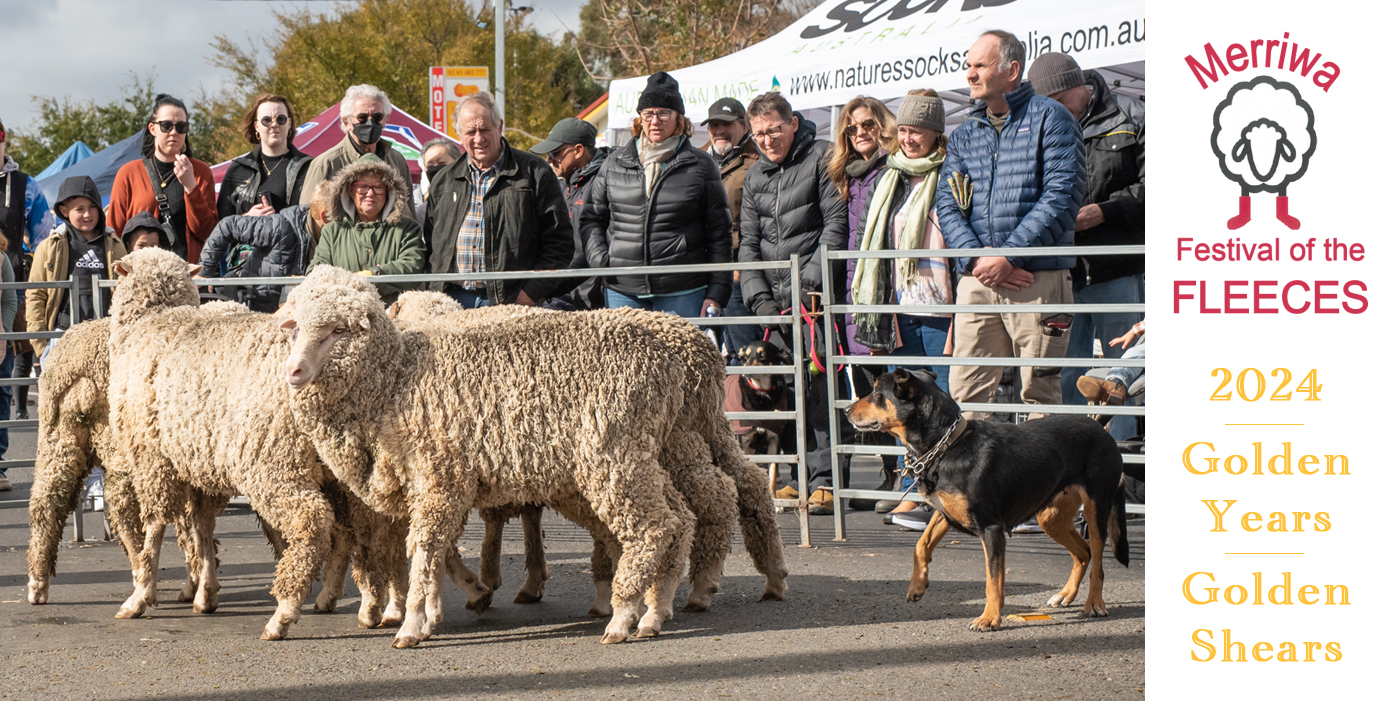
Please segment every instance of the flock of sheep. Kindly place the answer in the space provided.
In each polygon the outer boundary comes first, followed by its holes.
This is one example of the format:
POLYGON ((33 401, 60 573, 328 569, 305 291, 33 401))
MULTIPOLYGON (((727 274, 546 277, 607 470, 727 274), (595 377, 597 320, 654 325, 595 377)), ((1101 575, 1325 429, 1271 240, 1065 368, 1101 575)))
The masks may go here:
POLYGON ((182 259, 152 248, 122 259, 110 317, 73 326, 52 352, 45 368, 35 477, 30 506, 29 601, 45 604, 64 522, 77 506, 83 482, 93 465, 105 466, 108 517, 132 564, 134 590, 116 617, 136 618, 155 602, 160 549, 167 525, 175 525, 189 572, 179 598, 205 614, 218 608, 216 517, 233 495, 244 494, 260 516, 279 559, 272 591, 278 604, 261 637, 285 638, 318 575, 325 579, 314 609, 333 612, 350 562, 361 595, 360 626, 401 624, 392 645, 409 648, 428 638, 441 618, 444 574, 467 594, 469 607, 481 612, 499 585, 500 528, 517 514, 525 524, 528 578, 516 601, 538 600, 546 575, 539 522, 541 504, 586 527, 594 538, 593 575, 599 593, 589 614, 610 617, 602 643, 659 634, 688 565, 691 588, 685 610, 704 610, 716 592, 736 519, 755 566, 767 579, 763 600, 784 598, 787 573, 767 483, 744 457, 723 413, 724 362, 705 334, 679 317, 628 309, 564 314, 512 306, 467 311, 437 292, 408 293, 388 311, 367 279, 329 266, 313 270, 277 314, 258 314, 232 303, 202 304, 182 259), (479 577, 466 567, 455 544, 473 507, 487 523, 479 577))

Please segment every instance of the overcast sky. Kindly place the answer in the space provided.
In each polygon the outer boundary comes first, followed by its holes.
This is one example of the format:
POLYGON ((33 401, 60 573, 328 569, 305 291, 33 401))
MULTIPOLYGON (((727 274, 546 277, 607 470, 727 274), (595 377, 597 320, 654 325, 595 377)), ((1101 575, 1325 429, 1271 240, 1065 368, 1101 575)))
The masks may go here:
MULTIPOLYGON (((8 61, 4 80, 0 80, 0 117, 10 128, 28 126, 36 114, 29 96, 71 97, 76 101, 92 99, 102 103, 119 95, 131 72, 143 77, 154 71, 157 90, 190 100, 200 85, 213 93, 223 84, 227 72, 210 65, 207 59, 213 52, 209 43, 220 33, 241 41, 247 34, 257 38, 271 34, 274 24, 271 10, 306 7, 331 9, 334 3, 322 1, 247 0, 0 0, 0 47, 8 61)), ((515 0, 519 6, 534 6, 531 18, 541 32, 558 35, 566 27, 575 29, 582 0, 515 0)))

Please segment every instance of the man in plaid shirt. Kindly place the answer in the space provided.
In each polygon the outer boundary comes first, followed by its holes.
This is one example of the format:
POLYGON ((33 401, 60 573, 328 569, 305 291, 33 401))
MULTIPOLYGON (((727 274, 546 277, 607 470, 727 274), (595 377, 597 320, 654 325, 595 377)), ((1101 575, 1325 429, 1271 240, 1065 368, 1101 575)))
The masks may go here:
MULTIPOLYGON (((555 175, 542 159, 526 151, 511 148, 503 136, 503 121, 491 93, 477 92, 466 97, 458 106, 454 122, 465 153, 433 179, 424 229, 425 242, 429 250, 429 273, 470 273, 567 268, 573 256, 573 235, 565 200, 555 175)), ((447 283, 442 290, 467 308, 510 303, 532 305, 552 295, 557 287, 568 283, 557 279, 537 278, 447 283)))

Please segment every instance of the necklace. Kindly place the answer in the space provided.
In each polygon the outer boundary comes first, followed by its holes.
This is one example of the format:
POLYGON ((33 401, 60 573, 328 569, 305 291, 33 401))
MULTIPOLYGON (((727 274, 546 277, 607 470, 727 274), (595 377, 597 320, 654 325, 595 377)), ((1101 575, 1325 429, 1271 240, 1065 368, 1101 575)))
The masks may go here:
MULTIPOLYGON (((160 184, 160 188, 164 190, 169 182, 175 177, 174 170, 174 163, 169 163, 171 171, 169 175, 163 178, 160 184)), ((157 165, 157 171, 161 170, 160 166, 166 162, 155 159, 157 165)))
POLYGON ((270 177, 272 173, 283 165, 286 161, 287 154, 282 154, 284 155, 274 157, 263 155, 260 162, 267 176, 270 177), (273 158, 276 158, 276 164, 270 168, 266 165, 266 161, 273 158))

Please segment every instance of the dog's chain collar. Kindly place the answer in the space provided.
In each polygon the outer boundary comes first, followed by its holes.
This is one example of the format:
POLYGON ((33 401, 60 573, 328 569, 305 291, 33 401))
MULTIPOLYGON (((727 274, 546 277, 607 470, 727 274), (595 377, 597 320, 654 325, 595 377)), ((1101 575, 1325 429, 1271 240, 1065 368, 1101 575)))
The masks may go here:
POLYGON ((936 465, 937 461, 946 451, 949 446, 960 437, 967 424, 966 419, 959 415, 958 419, 946 432, 934 448, 920 456, 915 456, 911 448, 907 448, 905 470, 911 472, 916 478, 921 477, 930 465, 936 465))

